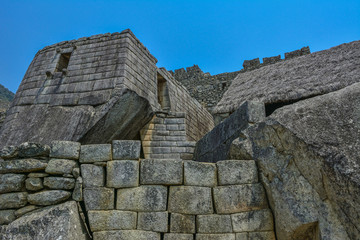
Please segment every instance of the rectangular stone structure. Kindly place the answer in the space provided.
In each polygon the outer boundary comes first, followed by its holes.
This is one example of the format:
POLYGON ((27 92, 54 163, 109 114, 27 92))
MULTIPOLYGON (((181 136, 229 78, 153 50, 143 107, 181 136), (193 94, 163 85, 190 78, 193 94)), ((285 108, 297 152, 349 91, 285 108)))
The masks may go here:
POLYGON ((95 165, 93 164, 81 164, 81 173, 83 180, 83 184, 85 188, 98 187, 104 187, 105 181, 105 174, 104 167, 95 165))
POLYGON ((27 199, 28 193, 26 192, 19 192, 17 193, 10 193, 0 194, 0 210, 3 209, 19 208, 24 207, 27 203, 27 199))
POLYGON ((256 165, 254 160, 226 160, 217 162, 218 174, 218 181, 219 185, 234 185, 252 183, 258 183, 258 173, 256 165))
POLYGON ((121 188, 136 187, 139 185, 139 162, 135 160, 114 160, 116 161, 111 161, 107 162, 107 168, 106 166, 107 172, 106 183, 107 187, 121 188))
POLYGON ((62 159, 50 159, 47 166, 45 170, 46 173, 53 174, 57 174, 61 175, 66 174, 71 174, 73 169, 74 168, 78 166, 78 162, 74 160, 62 159))
POLYGON ((239 185, 223 186, 215 187, 213 190, 215 207, 218 214, 224 214, 235 213, 266 208, 267 206, 267 202, 265 192, 263 187, 260 182, 256 184, 249 184, 239 185))
POLYGON ((234 214, 231 215, 232 223, 234 232, 243 232, 264 231, 272 231, 274 227, 273 221, 273 217, 271 212, 270 209, 263 209, 261 210, 260 210, 245 212, 234 214))
POLYGON ((59 158, 72 159, 76 160, 79 159, 80 149, 81 144, 79 142, 65 141, 52 141, 50 147, 50 152, 49 156, 52 158, 59 158))
POLYGON ((193 234, 189 234, 173 233, 165 233, 164 236, 164 240, 192 240, 194 239, 193 234))
POLYGON ((112 158, 111 144, 94 144, 90 145, 83 145, 81 146, 79 162, 84 163, 90 163, 106 161, 110 161, 112 158))
POLYGON ((112 142, 112 146, 113 160, 138 160, 140 157, 141 143, 140 141, 126 140, 115 140, 112 142))
POLYGON ((150 159, 145 159, 140 162, 141 167, 140 168, 140 178, 141 184, 150 184, 173 185, 177 185, 182 184, 183 180, 183 160, 178 160, 156 159, 158 160, 150 159))
POLYGON ((221 215, 213 214, 211 215, 198 215, 196 218, 197 233, 232 233, 233 231, 232 223, 230 215, 221 215))
POLYGON ((85 204, 86 209, 87 211, 92 210, 110 210, 114 209, 114 197, 115 197, 113 188, 98 187, 95 187, 91 188, 85 188, 83 192, 83 196, 85 204))
POLYGON ((137 229, 142 230, 157 232, 168 232, 168 212, 139 212, 138 215, 138 220, 137 229))
POLYGON ((193 161, 185 161, 184 164, 184 185, 196 186, 213 187, 217 185, 217 176, 216 165, 212 163, 204 163, 193 161))
POLYGON ((136 229, 137 217, 137 213, 128 211, 111 210, 107 211, 101 210, 91 210, 87 212, 90 225, 91 232, 101 231, 112 230, 131 230, 136 229))
POLYGON ((26 176, 22 174, 13 174, 9 173, 11 174, 0 174, 0 193, 4 193, 21 191, 24 186, 24 184, 26 176))
POLYGON ((188 186, 171 186, 170 189, 169 196, 168 211, 172 213, 192 214, 194 215, 205 214, 209 214, 213 213, 213 205, 212 201, 211 188, 206 187, 188 186))
POLYGON ((175 213, 171 213, 170 220, 170 232, 175 233, 194 233, 196 232, 195 225, 195 215, 187 215, 175 213))
POLYGON ((163 186, 157 186, 141 186, 133 188, 126 188, 117 190, 117 199, 116 208, 120 210, 125 210, 143 212, 147 212, 166 211, 167 205, 167 198, 168 194, 167 191, 167 187, 163 186))
POLYGON ((94 240, 145 240, 160 240, 160 233, 138 230, 114 230, 112 231, 104 231, 94 232, 93 235, 94 240))
POLYGON ((235 235, 234 233, 228 233, 224 234, 196 234, 196 240, 236 240, 235 235))

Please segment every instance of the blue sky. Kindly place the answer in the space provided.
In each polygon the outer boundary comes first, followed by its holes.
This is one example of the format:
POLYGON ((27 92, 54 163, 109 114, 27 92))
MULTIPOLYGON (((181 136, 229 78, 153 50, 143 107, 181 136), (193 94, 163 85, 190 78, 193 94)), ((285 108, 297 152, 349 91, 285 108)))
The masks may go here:
POLYGON ((0 83, 15 93, 30 63, 37 51, 46 46, 58 42, 101 33, 119 32, 129 27, 158 60, 158 66, 171 70, 198 64, 204 71, 213 74, 241 70, 243 60, 277 55, 309 45, 312 52, 327 49, 342 43, 360 40, 360 0, 326 1, 284 1, 255 0, 241 1, 229 0, 179 1, 175 0, 163 1, 127 0, 111 1, 71 1, 33 0, 29 1, 1 0, 0 11, 0 51, 2 55, 0 59, 0 83))

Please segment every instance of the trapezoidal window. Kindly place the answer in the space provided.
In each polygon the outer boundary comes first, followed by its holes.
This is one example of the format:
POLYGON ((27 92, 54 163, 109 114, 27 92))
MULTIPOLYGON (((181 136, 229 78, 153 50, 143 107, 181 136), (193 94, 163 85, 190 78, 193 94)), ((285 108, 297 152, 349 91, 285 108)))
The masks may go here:
POLYGON ((56 67, 55 72, 61 72, 64 70, 62 69, 67 69, 67 67, 68 67, 71 54, 71 52, 69 53, 64 53, 60 55, 57 66, 56 67))
POLYGON ((161 76, 158 72, 157 77, 157 87, 158 97, 158 101, 161 107, 161 109, 166 111, 170 110, 170 102, 169 93, 168 89, 167 82, 163 76, 161 76))

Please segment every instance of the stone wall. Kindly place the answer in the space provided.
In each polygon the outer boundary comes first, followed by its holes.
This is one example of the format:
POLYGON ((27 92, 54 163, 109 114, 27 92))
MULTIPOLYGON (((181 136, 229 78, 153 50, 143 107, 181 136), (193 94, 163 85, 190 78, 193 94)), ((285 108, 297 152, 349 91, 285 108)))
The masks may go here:
POLYGON ((243 65, 243 69, 233 72, 218 74, 213 76, 209 73, 205 73, 200 69, 198 65, 190 67, 178 69, 169 72, 175 77, 175 79, 186 87, 190 93, 191 96, 196 99, 205 107, 211 112, 216 105, 221 99, 223 95, 226 91, 230 85, 232 81, 238 74, 250 71, 268 65, 293 58, 305 55, 310 53, 310 47, 304 47, 299 50, 294 51, 285 53, 285 59, 281 59, 280 55, 271 57, 267 57, 263 58, 263 62, 261 63, 259 58, 254 59, 250 60, 244 60, 243 65))
MULTIPOLYGON (((78 201, 85 209, 84 216, 94 240, 107 239, 140 240, 157 239, 175 240, 184 239, 210 239, 219 240, 226 239, 233 240, 238 239, 251 240, 260 239, 275 240, 272 211, 269 209, 263 185, 259 183, 257 167, 253 160, 228 160, 217 163, 205 163, 175 159, 141 159, 141 141, 114 140, 112 144, 81 145, 75 142, 58 141, 52 143, 51 147, 42 145, 25 143, 17 147, 6 148, 1 151, 0 177, 2 181, 0 199, 0 216, 1 224, 10 224, 7 226, 1 226, 0 230, 12 236, 12 221, 24 214, 31 214, 37 209, 72 199, 78 201)), ((63 226, 57 226, 47 230, 55 235, 63 226)), ((40 237, 33 234, 34 238, 40 237)))

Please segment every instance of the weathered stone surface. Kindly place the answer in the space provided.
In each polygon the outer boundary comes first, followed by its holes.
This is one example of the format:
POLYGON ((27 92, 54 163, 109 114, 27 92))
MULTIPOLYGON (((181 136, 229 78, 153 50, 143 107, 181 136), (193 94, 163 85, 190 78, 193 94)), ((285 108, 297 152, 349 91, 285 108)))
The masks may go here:
POLYGON ((0 225, 3 225, 8 224, 13 221, 14 221, 16 217, 15 216, 15 210, 0 210, 0 225))
POLYGON ((250 142, 247 138, 239 137, 232 142, 230 148, 230 159, 243 160, 252 160, 252 154, 253 156, 251 141, 250 142))
POLYGON ((210 215, 200 215, 196 216, 196 219, 197 233, 232 233, 233 231, 232 223, 230 215, 219 215, 214 214, 210 215))
POLYGON ((53 141, 51 144, 50 157, 55 158, 60 158, 75 159, 79 159, 80 151, 80 143, 76 142, 66 141, 53 141))
POLYGON ((104 167, 98 166, 91 164, 81 164, 81 174, 83 179, 83 183, 85 188, 96 187, 103 187, 105 183, 105 176, 104 167))
POLYGON ((110 210, 114 209, 114 199, 115 197, 114 193, 114 189, 110 188, 100 187, 95 187, 91 188, 85 188, 83 192, 83 196, 85 204, 87 210, 110 210))
POLYGON ((140 161, 140 178, 141 184, 154 184, 171 185, 175 185, 182 184, 183 180, 183 161, 181 160, 160 159, 156 160, 150 159, 145 159, 140 161))
POLYGON ((43 185, 51 189, 70 190, 74 188, 75 184, 75 179, 73 178, 55 177, 45 177, 44 180, 43 185))
POLYGON ((249 232, 248 235, 249 233, 249 238, 247 239, 252 240, 276 240, 276 239, 275 235, 273 231, 266 231, 264 232, 249 232))
POLYGON ((39 160, 33 159, 16 159, 18 160, 14 160, 0 161, 0 173, 19 173, 35 171, 43 170, 47 167, 47 163, 39 160))
POLYGON ((43 145, 38 143, 28 142, 23 142, 25 143, 21 143, 18 147, 18 156, 22 158, 43 157, 41 156, 45 157, 49 156, 50 148, 48 145, 43 145))
POLYGON ((234 214, 231 216, 232 222, 232 224, 234 232, 243 232, 264 231, 272 231, 274 226, 273 221, 273 217, 271 211, 268 209, 264 209, 260 210, 245 212, 234 214))
POLYGON ((196 234, 196 240, 236 240, 235 238, 235 234, 227 233, 225 234, 196 234))
POLYGON ((106 183, 107 187, 121 188, 132 187, 137 187, 139 184, 139 162, 134 160, 118 160, 114 161, 109 161, 107 164, 107 176, 106 183))
POLYGON ((242 232, 244 233, 236 233, 236 240, 249 240, 248 237, 248 233, 246 232, 242 232))
POLYGON ((18 193, 10 193, 0 194, 0 209, 1 209, 20 208, 26 205, 27 201, 27 196, 28 196, 27 192, 20 192, 18 193))
POLYGON ((30 173, 26 176, 28 176, 28 178, 40 178, 49 176, 49 174, 45 173, 30 173))
POLYGON ((43 182, 41 178, 35 178, 31 177, 33 178, 27 178, 25 182, 26 189, 31 191, 35 191, 43 189, 43 182))
POLYGON ((29 205, 27 206, 26 206, 16 210, 15 212, 15 216, 18 218, 22 216, 39 208, 40 207, 38 207, 34 205, 29 205))
POLYGON ((190 214, 198 215, 199 214, 209 214, 213 213, 213 206, 211 192, 211 188, 206 187, 184 186, 171 186, 169 194, 169 207, 168 205, 169 212, 175 213, 190 214))
POLYGON ((28 239, 67 239, 86 240, 88 237, 83 227, 79 216, 78 209, 74 201, 70 201, 65 203, 54 206, 44 208, 26 215, 14 221, 5 227, 2 237, 3 240, 28 239))
POLYGON ((80 168, 77 167, 72 169, 72 174, 74 178, 78 178, 80 175, 80 168))
POLYGON ((189 234, 173 233, 165 233, 164 236, 164 240, 192 240, 194 239, 193 234, 189 234))
POLYGON ((6 159, 17 158, 18 156, 18 150, 17 146, 5 146, 7 147, 3 147, 0 151, 0 158, 6 159))
POLYGON ((67 174, 71 174, 73 169, 77 166, 77 162, 73 160, 61 159, 50 159, 47 166, 45 170, 46 173, 53 174, 60 174, 58 175, 67 174))
POLYGON ((193 215, 187 215, 175 213, 171 213, 170 222, 170 232, 177 233, 195 233, 196 229, 195 228, 195 216, 193 215))
POLYGON ((138 160, 140 157, 141 143, 140 141, 120 140, 114 140, 112 143, 112 149, 113 159, 116 160, 138 160))
POLYGON ((138 218, 137 229, 142 230, 144 230, 156 232, 168 232, 168 212, 139 212, 138 214, 138 218))
POLYGON ((78 201, 83 201, 83 181, 82 177, 78 177, 76 180, 74 189, 72 195, 73 200, 78 201))
POLYGON ((184 185, 199 186, 209 187, 213 187, 217 185, 217 176, 216 165, 212 163, 204 163, 192 161, 185 161, 184 164, 184 185))
POLYGON ((213 190, 215 207, 218 214, 234 213, 252 210, 261 209, 267 207, 267 202, 265 192, 263 186, 259 183, 257 184, 250 184, 238 185, 215 187, 213 190))
POLYGON ((160 211, 166 211, 167 199, 167 187, 163 186, 140 186, 140 187, 121 189, 117 189, 117 199, 116 208, 120 210, 141 211, 151 212, 160 211))
POLYGON ((62 202, 68 199, 71 195, 71 193, 66 191, 60 190, 51 190, 47 191, 44 191, 32 194, 29 194, 27 199, 30 204, 43 206, 54 205, 62 202))
POLYGON ((138 230, 118 230, 116 231, 104 231, 96 232, 93 234, 94 240, 145 240, 160 240, 160 233, 138 230))
POLYGON ((294 101, 310 97, 335 91, 360 81, 358 78, 360 71, 357 67, 360 50, 359 52, 360 41, 356 41, 349 43, 343 44, 324 51, 317 52, 304 56, 262 67, 252 71, 239 74, 232 82, 220 101, 214 109, 214 113, 218 113, 231 112, 235 110, 245 101, 259 101, 267 104, 294 101))
POLYGON ((92 210, 88 212, 88 217, 90 225, 91 232, 101 231, 114 230, 129 230, 136 229, 137 217, 137 213, 128 211, 110 210, 107 211, 103 210, 92 210))
POLYGON ((242 131, 246 129, 251 123, 263 121, 265 118, 265 107, 263 103, 260 102, 250 101, 245 102, 234 112, 226 119, 209 132, 201 139, 197 142, 194 154, 194 158, 196 161, 207 162, 216 162, 220 160, 224 160, 229 159, 229 155, 231 143, 237 138, 238 138, 242 131))
POLYGON ((89 163, 107 161, 111 160, 111 144, 93 144, 91 145, 83 145, 81 146, 79 162, 84 163, 89 163))
POLYGON ((0 174, 0 193, 3 193, 20 191, 23 189, 26 176, 21 174, 0 174))
POLYGON ((221 161, 217 162, 218 174, 218 179, 219 185, 234 185, 250 183, 254 183, 258 182, 258 174, 256 165, 254 160, 227 160, 225 161, 221 161))

